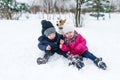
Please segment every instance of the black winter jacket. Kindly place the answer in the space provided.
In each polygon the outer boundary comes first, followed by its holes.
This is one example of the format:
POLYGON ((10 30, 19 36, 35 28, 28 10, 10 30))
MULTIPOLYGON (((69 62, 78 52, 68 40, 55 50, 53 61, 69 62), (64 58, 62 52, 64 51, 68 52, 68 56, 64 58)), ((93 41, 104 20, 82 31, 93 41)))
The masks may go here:
POLYGON ((43 35, 38 38, 39 42, 38 46, 40 50, 45 51, 46 47, 49 45, 50 45, 52 49, 50 49, 54 52, 55 52, 61 48, 59 48, 60 40, 61 39, 63 39, 63 36, 58 33, 56 33, 56 35, 55 39, 51 40, 49 39, 44 35, 43 35))

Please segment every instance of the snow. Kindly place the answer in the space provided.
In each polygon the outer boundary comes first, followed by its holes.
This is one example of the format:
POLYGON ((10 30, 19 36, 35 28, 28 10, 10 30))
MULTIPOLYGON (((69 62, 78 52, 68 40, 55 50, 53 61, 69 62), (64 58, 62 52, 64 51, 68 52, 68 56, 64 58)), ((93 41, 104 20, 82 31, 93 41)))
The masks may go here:
MULTIPOLYGON (((116 13, 113 13, 111 19, 106 18, 105 20, 101 20, 97 21, 96 19, 87 16, 86 14, 84 27, 75 29, 85 37, 87 41, 87 45, 92 53, 99 57, 102 57, 104 62, 106 62, 108 67, 107 70, 103 70, 99 69, 94 65, 92 61, 88 59, 84 59, 85 67, 82 68, 84 69, 78 70, 72 66, 68 66, 68 60, 61 56, 56 54, 50 58, 49 62, 47 64, 41 65, 37 65, 36 60, 38 57, 43 56, 43 52, 39 50, 37 46, 38 42, 38 38, 41 34, 41 22, 40 24, 41 19, 37 18, 31 18, 27 20, 26 19, 16 20, 0 20, 0 80, 119 80, 120 78, 119 73, 120 75, 120 58, 119 54, 120 44, 120 31, 119 33, 120 27, 119 28, 120 23, 119 22, 120 14, 116 13)), ((53 20, 53 24, 55 25, 56 20, 53 20)))
POLYGON ((32 2, 34 1, 32 0, 17 0, 15 1, 27 3, 32 2))

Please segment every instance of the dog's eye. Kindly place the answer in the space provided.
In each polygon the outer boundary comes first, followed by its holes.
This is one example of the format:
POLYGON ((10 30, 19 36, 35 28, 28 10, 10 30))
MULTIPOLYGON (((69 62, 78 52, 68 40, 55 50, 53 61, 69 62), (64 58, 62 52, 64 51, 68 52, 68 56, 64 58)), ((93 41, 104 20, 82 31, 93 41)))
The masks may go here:
POLYGON ((60 23, 62 22, 60 21, 59 21, 60 23))

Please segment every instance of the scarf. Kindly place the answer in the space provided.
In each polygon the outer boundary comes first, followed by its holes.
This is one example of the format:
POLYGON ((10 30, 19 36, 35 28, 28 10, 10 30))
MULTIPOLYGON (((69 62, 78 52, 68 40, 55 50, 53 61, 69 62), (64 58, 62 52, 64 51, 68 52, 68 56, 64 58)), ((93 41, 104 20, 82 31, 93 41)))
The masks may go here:
POLYGON ((69 43, 74 41, 77 35, 77 33, 75 31, 73 37, 69 39, 70 38, 65 38, 65 43, 68 44, 69 44, 69 43))

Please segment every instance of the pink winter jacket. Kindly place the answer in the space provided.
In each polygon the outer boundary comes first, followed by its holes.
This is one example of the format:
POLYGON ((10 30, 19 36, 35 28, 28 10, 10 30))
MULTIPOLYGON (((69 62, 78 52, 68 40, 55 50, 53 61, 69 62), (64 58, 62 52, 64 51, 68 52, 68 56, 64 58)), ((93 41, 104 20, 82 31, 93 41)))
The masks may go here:
POLYGON ((76 55, 77 54, 81 55, 82 54, 87 50, 88 50, 88 47, 86 45, 86 41, 81 35, 77 33, 76 36, 75 40, 71 42, 70 42, 67 44, 63 43, 65 44, 63 44, 61 49, 64 51, 70 52, 70 54, 76 55))

